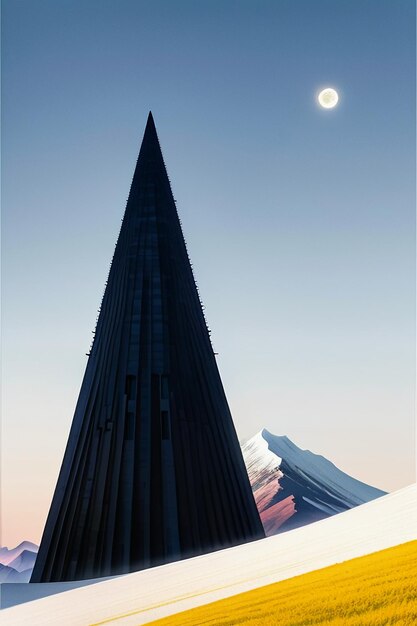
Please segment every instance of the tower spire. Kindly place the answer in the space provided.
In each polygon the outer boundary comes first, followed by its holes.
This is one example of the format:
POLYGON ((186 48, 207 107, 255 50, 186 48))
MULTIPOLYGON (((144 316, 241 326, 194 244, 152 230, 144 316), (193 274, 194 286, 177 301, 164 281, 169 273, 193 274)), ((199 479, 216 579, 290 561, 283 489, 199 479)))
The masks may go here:
POLYGON ((87 365, 64 458, 32 577, 32 582, 72 580, 124 573, 233 545, 263 536, 263 532, 214 356, 164 163, 153 118, 150 112, 144 135, 87 365))
POLYGON ((151 110, 148 115, 147 121, 145 129, 142 143, 141 150, 145 151, 152 147, 153 148, 159 147, 159 142, 153 116, 151 110))

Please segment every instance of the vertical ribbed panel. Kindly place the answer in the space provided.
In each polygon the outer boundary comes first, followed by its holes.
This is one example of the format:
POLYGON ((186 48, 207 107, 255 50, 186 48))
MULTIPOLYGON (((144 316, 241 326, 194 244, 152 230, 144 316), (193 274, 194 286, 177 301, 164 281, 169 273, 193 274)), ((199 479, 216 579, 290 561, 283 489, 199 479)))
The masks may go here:
POLYGON ((152 118, 150 113, 134 175, 127 205, 109 276, 61 470, 32 577, 32 582, 74 580, 128 572, 263 537, 263 532, 217 367, 152 118))

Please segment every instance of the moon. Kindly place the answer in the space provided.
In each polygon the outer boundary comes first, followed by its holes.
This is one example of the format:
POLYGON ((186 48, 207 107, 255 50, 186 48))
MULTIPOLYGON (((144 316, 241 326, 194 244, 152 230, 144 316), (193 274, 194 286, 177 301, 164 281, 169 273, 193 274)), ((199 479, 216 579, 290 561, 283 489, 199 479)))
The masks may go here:
POLYGON ((318 101, 321 106, 326 109, 334 108, 337 104, 339 100, 338 92, 334 89, 329 87, 324 89, 319 93, 318 97, 318 101))

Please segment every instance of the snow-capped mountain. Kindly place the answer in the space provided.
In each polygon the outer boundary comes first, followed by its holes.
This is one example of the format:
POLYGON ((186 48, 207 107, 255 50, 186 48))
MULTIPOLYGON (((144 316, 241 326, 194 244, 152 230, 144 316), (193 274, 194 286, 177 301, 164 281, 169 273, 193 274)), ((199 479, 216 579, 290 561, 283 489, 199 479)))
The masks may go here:
POLYGON ((268 536, 320 520, 382 496, 385 492, 368 485, 346 474, 324 457, 299 448, 286 436, 275 436, 264 429, 242 445, 242 450, 257 505, 265 531, 268 536))
POLYGON ((28 541, 24 541, 10 551, 7 547, 0 548, 0 582, 28 582, 30 578, 36 558, 38 549, 37 545, 28 541))

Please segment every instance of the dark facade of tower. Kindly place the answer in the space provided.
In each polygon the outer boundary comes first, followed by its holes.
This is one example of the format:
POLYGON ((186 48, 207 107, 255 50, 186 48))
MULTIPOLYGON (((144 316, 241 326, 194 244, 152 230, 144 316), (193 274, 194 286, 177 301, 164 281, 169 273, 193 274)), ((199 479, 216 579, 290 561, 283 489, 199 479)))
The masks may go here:
POLYGON ((36 582, 74 580, 129 572, 226 547, 262 537, 263 532, 212 348, 151 113, 148 120, 109 276, 64 458, 31 581, 36 582))

